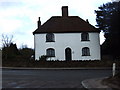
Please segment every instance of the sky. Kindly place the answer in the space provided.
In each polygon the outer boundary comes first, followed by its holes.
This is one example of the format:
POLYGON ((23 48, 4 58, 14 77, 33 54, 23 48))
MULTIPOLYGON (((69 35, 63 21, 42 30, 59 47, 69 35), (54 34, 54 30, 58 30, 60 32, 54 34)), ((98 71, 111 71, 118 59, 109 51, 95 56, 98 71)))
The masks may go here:
MULTIPOLYGON (((38 17, 42 18, 41 19, 41 22, 42 24, 47 21, 50 17, 55 16, 61 16, 61 7, 64 6, 68 6, 69 12, 69 16, 78 16, 85 20, 88 19, 91 25, 92 24, 94 27, 96 24, 96 15, 94 11, 94 10, 98 10, 98 7, 104 3, 110 2, 116 0, 0 0, 0 39, 2 35, 2 34, 10 36, 13 35, 13 42, 17 44, 18 48, 20 48, 23 46, 21 45, 26 45, 30 48, 34 48, 34 37, 32 33, 33 31, 37 29, 37 25, 38 17)), ((100 35, 100 43, 101 43, 105 40, 102 32, 100 35)), ((0 44, 0 48, 1 46, 3 44, 0 44)))

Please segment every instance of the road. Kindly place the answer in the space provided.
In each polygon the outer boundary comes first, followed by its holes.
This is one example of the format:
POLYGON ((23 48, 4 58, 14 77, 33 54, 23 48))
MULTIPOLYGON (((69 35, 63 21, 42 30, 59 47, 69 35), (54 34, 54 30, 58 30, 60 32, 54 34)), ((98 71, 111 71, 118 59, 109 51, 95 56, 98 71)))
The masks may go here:
POLYGON ((31 69, 33 70, 28 69, 30 70, 18 69, 3 69, 2 72, 2 87, 5 88, 83 88, 82 84, 81 86, 81 81, 86 80, 84 79, 97 78, 106 77, 111 76, 111 70, 105 69, 107 70, 103 69, 86 69, 70 70, 53 70, 55 69, 49 70, 43 70, 39 69, 35 70, 31 69))

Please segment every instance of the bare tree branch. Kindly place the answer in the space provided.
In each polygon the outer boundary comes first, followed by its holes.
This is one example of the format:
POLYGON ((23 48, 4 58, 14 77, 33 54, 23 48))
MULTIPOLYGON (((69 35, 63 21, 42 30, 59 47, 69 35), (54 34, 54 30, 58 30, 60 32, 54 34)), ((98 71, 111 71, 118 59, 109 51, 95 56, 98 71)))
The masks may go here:
POLYGON ((13 44, 13 35, 10 36, 2 34, 2 41, 3 47, 9 47, 12 42, 13 44))

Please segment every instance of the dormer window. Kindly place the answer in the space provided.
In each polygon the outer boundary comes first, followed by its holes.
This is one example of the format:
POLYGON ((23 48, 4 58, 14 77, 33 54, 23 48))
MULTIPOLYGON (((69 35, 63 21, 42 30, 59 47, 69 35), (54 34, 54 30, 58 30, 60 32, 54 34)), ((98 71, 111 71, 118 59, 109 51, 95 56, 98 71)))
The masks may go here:
POLYGON ((89 41, 89 34, 86 32, 85 32, 81 34, 81 41, 89 41))
POLYGON ((47 33, 46 36, 46 42, 54 42, 55 41, 54 34, 52 33, 47 33))

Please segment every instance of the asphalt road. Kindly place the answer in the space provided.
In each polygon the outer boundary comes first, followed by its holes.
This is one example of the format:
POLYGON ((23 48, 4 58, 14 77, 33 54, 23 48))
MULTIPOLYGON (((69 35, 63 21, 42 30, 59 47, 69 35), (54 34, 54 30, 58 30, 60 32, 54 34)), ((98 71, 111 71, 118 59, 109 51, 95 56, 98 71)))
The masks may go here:
POLYGON ((70 70, 38 70, 40 69, 36 70, 28 70, 18 69, 20 70, 16 69, 3 69, 2 72, 2 87, 5 88, 83 88, 82 84, 81 86, 81 81, 86 80, 84 79, 96 78, 107 77, 112 75, 111 70, 106 69, 105 71, 105 69, 101 69, 95 70, 97 69, 92 69, 88 70, 88 69, 70 70))

